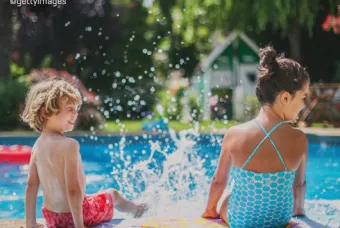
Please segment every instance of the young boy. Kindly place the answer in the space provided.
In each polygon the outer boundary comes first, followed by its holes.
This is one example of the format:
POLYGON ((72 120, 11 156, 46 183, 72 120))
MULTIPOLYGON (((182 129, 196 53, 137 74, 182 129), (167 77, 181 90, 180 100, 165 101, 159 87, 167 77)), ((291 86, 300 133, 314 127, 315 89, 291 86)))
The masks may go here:
POLYGON ((79 144, 76 140, 64 136, 63 133, 73 129, 78 113, 78 109, 82 102, 82 98, 79 92, 74 86, 62 79, 54 78, 35 84, 31 89, 27 97, 25 109, 22 116, 23 121, 29 124, 30 127, 41 133, 33 147, 31 157, 25 198, 26 226, 28 228, 37 226, 36 219, 36 202, 39 185, 42 185, 44 204, 43 202, 42 212, 48 227, 71 227, 82 228, 86 226, 92 226, 112 219, 114 207, 122 211, 134 214, 134 217, 140 217, 147 209, 146 203, 138 205, 124 198, 114 189, 108 189, 92 195, 85 195, 85 188, 86 182, 79 149, 79 144))

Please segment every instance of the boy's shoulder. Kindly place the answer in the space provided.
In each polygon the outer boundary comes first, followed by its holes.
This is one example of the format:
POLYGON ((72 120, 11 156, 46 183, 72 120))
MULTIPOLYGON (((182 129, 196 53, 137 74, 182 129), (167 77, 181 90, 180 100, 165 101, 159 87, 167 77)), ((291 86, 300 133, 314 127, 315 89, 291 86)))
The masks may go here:
POLYGON ((67 155, 69 151, 74 151, 79 150, 79 148, 80 146, 78 141, 72 138, 71 138, 64 136, 63 136, 54 141, 54 145, 56 143, 58 146, 58 151, 62 152, 68 152, 66 153, 67 155))
POLYGON ((75 158, 79 156, 79 152, 80 146, 78 141, 72 138, 64 137, 60 142, 61 146, 59 148, 60 153, 62 154, 64 158, 68 159, 75 158))
POLYGON ((61 144, 62 142, 64 146, 69 149, 76 149, 80 147, 80 145, 78 141, 72 138, 66 137, 63 138, 61 144))

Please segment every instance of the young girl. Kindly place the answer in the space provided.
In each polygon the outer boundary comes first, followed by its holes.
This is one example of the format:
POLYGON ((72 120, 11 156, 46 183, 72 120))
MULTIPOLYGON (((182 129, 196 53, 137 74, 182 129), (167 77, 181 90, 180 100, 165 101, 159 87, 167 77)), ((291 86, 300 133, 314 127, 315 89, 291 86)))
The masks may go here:
POLYGON ((269 46, 259 51, 261 56, 256 94, 261 105, 261 109, 255 120, 230 128, 224 137, 218 165, 212 180, 206 210, 201 217, 208 218, 215 218, 220 217, 231 227, 283 227, 288 225, 292 216, 304 216, 304 202, 306 187, 305 175, 307 159, 308 143, 305 134, 300 130, 292 128, 288 123, 295 121, 299 113, 305 107, 305 101, 309 88, 309 76, 306 70, 293 60, 276 55, 276 51, 269 46), (223 201, 219 213, 217 211, 217 204, 220 199, 229 179, 233 179, 231 192, 223 201), (230 178, 229 173, 231 169, 230 178))
POLYGON ((117 190, 113 189, 104 190, 92 195, 86 195, 85 192, 86 179, 79 151, 79 142, 62 134, 73 129, 78 113, 79 106, 82 100, 80 93, 74 86, 63 80, 55 78, 38 83, 31 88, 26 101, 26 106, 22 116, 23 120, 36 130, 41 133, 34 145, 29 166, 29 171, 25 198, 26 228, 37 227, 36 218, 36 202, 39 185, 42 186, 44 203, 42 211, 47 227, 73 227, 82 228, 86 226, 92 226, 112 219, 114 207, 122 211, 134 214, 135 217, 140 217, 146 210, 146 205, 142 204, 138 205, 122 197, 117 190))

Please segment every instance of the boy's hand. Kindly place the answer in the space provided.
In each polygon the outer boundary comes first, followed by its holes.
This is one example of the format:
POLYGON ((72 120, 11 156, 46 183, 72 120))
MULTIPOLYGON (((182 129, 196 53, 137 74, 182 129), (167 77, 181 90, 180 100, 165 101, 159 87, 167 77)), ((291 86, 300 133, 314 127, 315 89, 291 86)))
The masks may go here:
POLYGON ((216 212, 218 211, 214 210, 206 210, 202 215, 201 217, 203 218, 210 219, 208 218, 213 219, 220 218, 220 214, 216 212))

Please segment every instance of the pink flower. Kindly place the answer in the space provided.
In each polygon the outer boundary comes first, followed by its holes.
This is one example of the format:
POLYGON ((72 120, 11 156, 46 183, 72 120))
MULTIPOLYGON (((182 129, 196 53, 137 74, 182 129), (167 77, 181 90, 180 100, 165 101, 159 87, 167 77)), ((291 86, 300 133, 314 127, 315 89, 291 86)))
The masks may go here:
POLYGON ((326 18, 322 25, 322 28, 327 31, 328 31, 332 28, 334 20, 334 16, 330 14, 326 17, 326 18))

